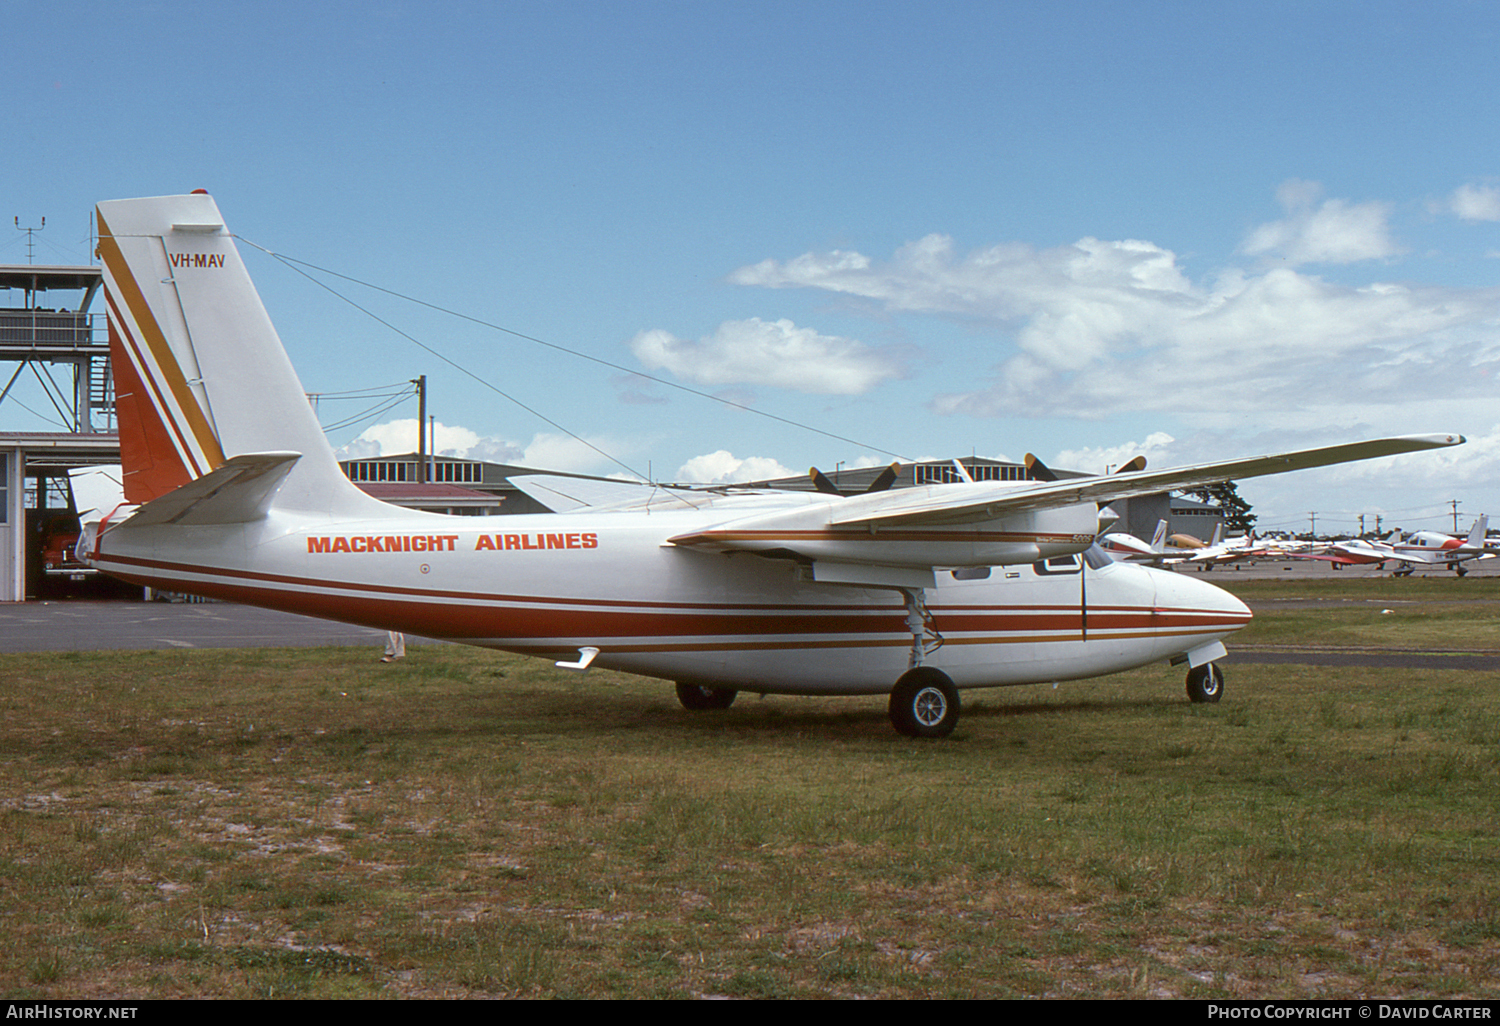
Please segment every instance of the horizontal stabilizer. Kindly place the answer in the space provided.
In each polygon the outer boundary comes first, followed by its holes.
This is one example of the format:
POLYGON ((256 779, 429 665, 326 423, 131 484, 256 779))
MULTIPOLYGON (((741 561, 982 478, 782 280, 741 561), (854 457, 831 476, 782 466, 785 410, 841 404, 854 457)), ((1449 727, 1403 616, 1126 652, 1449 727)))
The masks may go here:
POLYGON ((246 523, 264 518, 274 495, 302 454, 295 452, 268 452, 247 454, 232 457, 213 470, 140 507, 121 527, 126 528, 163 524, 200 525, 246 523))

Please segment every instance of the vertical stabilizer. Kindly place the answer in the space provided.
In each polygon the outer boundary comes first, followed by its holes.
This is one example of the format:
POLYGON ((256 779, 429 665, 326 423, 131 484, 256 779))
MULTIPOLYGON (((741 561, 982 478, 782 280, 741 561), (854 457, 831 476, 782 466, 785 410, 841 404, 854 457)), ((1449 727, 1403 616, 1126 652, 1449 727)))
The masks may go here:
POLYGON ((279 490, 274 505, 311 512, 351 512, 379 507, 343 476, 212 197, 199 194, 101 202, 98 206, 99 252, 102 259, 127 502, 146 503, 211 472, 235 456, 273 451, 302 453, 279 490))
POLYGON ((1475 521, 1465 542, 1465 548, 1481 550, 1485 548, 1488 525, 1488 515, 1481 515, 1475 521))

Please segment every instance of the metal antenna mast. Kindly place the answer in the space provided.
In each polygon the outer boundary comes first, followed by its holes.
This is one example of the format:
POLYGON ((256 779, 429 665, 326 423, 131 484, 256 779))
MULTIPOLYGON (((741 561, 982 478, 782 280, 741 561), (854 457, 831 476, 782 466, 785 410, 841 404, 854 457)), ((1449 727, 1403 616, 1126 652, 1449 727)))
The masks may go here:
POLYGON ((45 229, 45 217, 41 217, 41 225, 35 228, 29 227, 23 227, 19 225, 19 218, 18 216, 13 219, 17 230, 26 232, 28 237, 27 246, 28 264, 34 264, 34 234, 39 231, 45 229))

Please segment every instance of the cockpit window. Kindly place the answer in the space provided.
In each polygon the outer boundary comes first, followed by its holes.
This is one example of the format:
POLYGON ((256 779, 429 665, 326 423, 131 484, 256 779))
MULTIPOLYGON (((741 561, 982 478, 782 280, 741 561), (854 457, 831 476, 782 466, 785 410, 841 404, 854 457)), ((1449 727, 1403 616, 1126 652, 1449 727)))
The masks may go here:
POLYGON ((1090 569, 1099 570, 1111 565, 1115 561, 1096 543, 1091 545, 1083 552, 1083 557, 1086 564, 1090 569))

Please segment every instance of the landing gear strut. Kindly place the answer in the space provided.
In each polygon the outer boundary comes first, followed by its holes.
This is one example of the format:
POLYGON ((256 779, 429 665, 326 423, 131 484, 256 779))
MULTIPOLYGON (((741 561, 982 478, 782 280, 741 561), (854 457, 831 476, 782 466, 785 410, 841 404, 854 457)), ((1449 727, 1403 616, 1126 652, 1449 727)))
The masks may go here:
POLYGON ((1224 678, 1222 671, 1216 663, 1210 662, 1192 669, 1187 673, 1186 684, 1187 695, 1192 703, 1218 703, 1223 694, 1224 678))

